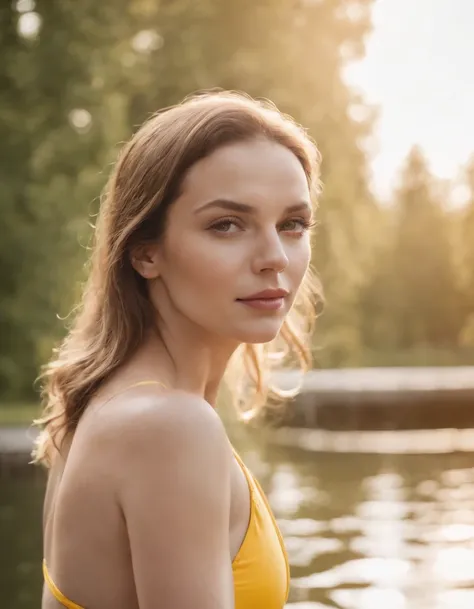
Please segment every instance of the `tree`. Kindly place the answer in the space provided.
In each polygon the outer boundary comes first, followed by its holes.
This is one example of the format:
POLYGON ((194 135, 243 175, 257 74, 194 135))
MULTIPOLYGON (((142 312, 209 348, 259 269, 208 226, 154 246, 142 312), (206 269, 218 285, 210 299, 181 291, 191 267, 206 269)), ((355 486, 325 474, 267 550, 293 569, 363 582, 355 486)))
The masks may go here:
POLYGON ((2 58, 0 70, 0 142, 2 191, 0 195, 2 222, 0 245, 1 280, 0 285, 0 393, 5 397, 26 397, 32 393, 32 382, 46 351, 50 352, 51 343, 58 327, 56 316, 72 287, 68 284, 74 251, 78 250, 77 235, 87 223, 87 207, 101 185, 97 161, 101 154, 100 133, 88 132, 83 119, 81 128, 75 119, 86 98, 89 106, 97 101, 97 94, 91 86, 89 75, 90 41, 88 37, 88 19, 96 17, 93 3, 81 3, 80 7, 67 0, 63 2, 38 2, 36 11, 20 12, 21 3, 3 5, 0 9, 0 54, 2 58))
POLYGON ((371 117, 356 121, 350 111, 354 104, 363 105, 342 79, 344 63, 363 54, 364 38, 370 29, 370 10, 373 0, 322 0, 316 3, 291 0, 240 0, 236 2, 177 0, 106 0, 102 1, 38 0, 34 9, 21 2, 0 7, 0 53, 3 60, 0 67, 0 152, 2 156, 0 205, 4 219, 0 237, 0 263, 2 271, 0 290, 0 393, 4 396, 28 396, 38 365, 49 356, 51 347, 62 331, 57 315, 66 315, 75 301, 87 254, 86 248, 98 196, 118 146, 154 110, 174 103, 196 90, 220 87, 247 91, 250 95, 269 98, 311 130, 323 154, 324 193, 319 214, 321 226, 315 242, 314 260, 327 287, 329 306, 322 323, 323 343, 327 344, 325 363, 345 363, 358 346, 360 318, 356 304, 358 290, 371 256, 371 236, 378 212, 367 186, 367 164, 361 143, 371 130, 371 117), (352 346, 346 346, 349 328, 355 328, 352 346))
POLYGON ((461 244, 462 254, 461 267, 464 289, 466 318, 464 324, 461 334, 461 344, 472 347, 474 346, 474 157, 472 157, 465 168, 465 177, 464 181, 469 193, 467 204, 462 214, 461 237, 461 244))
POLYGON ((410 152, 401 176, 400 185, 396 198, 396 224, 392 265, 393 291, 393 318, 400 348, 409 348, 417 345, 444 346, 455 346, 462 323, 460 290, 457 283, 450 241, 449 215, 445 211, 434 179, 430 174, 422 153, 417 147, 410 152))

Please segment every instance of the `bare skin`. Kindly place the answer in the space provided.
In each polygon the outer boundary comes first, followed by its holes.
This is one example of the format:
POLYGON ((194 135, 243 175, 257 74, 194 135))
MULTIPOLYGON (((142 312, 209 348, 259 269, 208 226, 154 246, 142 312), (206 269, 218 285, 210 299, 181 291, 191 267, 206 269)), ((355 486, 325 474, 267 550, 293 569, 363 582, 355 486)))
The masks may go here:
MULTIPOLYGON (((52 467, 47 491, 44 524, 45 556, 52 578, 64 594, 86 609, 189 609, 231 609, 234 605, 232 563, 245 537, 251 511, 248 484, 234 457, 224 429, 214 408, 217 391, 230 356, 241 342, 261 343, 275 338, 291 306, 310 259, 309 237, 303 225, 310 220, 309 192, 303 170, 292 153, 279 145, 260 140, 226 146, 193 166, 185 179, 181 195, 171 208, 165 236, 160 244, 138 248, 133 255, 134 269, 148 280, 150 297, 156 309, 157 332, 152 331, 135 355, 106 382, 87 409, 76 431, 52 467), (264 311, 247 306, 241 300, 268 288, 283 288, 287 293, 278 309, 264 311), (163 384, 126 389, 132 382, 155 379, 163 384)), ((58 609, 62 607, 45 587, 42 609, 58 609)))

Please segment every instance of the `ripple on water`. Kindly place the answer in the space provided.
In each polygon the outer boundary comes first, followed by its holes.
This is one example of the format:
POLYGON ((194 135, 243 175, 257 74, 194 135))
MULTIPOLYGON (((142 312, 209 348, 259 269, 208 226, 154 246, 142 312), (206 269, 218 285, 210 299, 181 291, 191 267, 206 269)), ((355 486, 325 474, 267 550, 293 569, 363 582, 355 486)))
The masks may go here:
MULTIPOLYGON (((463 469, 450 469, 442 472, 440 478, 442 483, 448 486, 456 486, 460 485, 464 483, 474 483, 474 468, 465 468, 463 469)), ((474 495, 474 487, 471 487, 473 493, 474 495)))
POLYGON ((405 518, 409 512, 409 508, 406 502, 389 500, 373 500, 361 502, 357 508, 357 514, 360 518, 369 519, 373 521, 378 520, 386 521, 391 520, 399 520, 405 518))
POLYGON ((343 609, 404 609, 408 607, 406 596, 401 591, 391 588, 383 588, 371 587, 363 589, 343 589, 331 591, 329 597, 343 609))
POLYGON ((439 487, 439 482, 429 479, 431 480, 425 480, 419 483, 416 488, 416 493, 419 495, 428 497, 433 498, 435 495, 439 487))
POLYGON ((440 594, 436 604, 430 609, 472 609, 474 606, 474 590, 449 590, 440 594))
POLYGON ((360 531, 361 523, 360 518, 355 516, 347 515, 349 516, 344 516, 333 518, 329 521, 329 528, 336 534, 346 534, 360 531))
POLYGON ((445 542, 450 543, 454 543, 470 541, 474 541, 474 524, 463 524, 460 522, 449 524, 423 531, 418 538, 428 544, 436 544, 445 542))
POLYGON ((343 541, 333 538, 320 537, 307 539, 298 537, 287 537, 285 540, 286 549, 287 549, 290 561, 293 566, 301 567, 308 566, 318 557, 325 554, 340 552, 344 549, 343 541))
POLYGON ((323 504, 328 501, 328 497, 326 493, 317 489, 313 486, 308 486, 304 485, 299 477, 288 468, 279 468, 272 477, 272 482, 271 486, 267 491, 267 495, 272 506, 275 511, 282 515, 289 516, 295 515, 304 503, 312 504, 316 503, 323 504))
POLYGON ((297 602, 289 603, 285 605, 285 609, 328 609, 328 605, 323 604, 316 602, 312 602, 303 601, 297 602))
POLYGON ((311 456, 306 461, 300 457, 276 467, 277 475, 269 485, 272 501, 284 535, 293 572, 288 608, 297 609, 436 609, 474 609, 474 470, 470 466, 474 461, 474 454, 375 459, 371 456, 331 456, 326 454, 319 457, 311 456))
POLYGON ((319 573, 314 573, 306 577, 298 578, 294 583, 296 587, 311 588, 335 588, 342 585, 353 584, 377 584, 385 586, 402 586, 406 584, 411 565, 409 561, 400 559, 378 558, 363 558, 359 559, 349 560, 330 569, 319 573))
POLYGON ((323 521, 318 521, 308 518, 297 518, 293 520, 280 518, 278 521, 280 528, 284 536, 292 536, 296 535, 301 536, 308 536, 323 532, 327 529, 327 523, 323 521))
POLYGON ((451 547, 449 548, 443 548, 434 551, 433 571, 436 578, 448 585, 458 585, 474 587, 474 550, 469 548, 459 547, 451 547))

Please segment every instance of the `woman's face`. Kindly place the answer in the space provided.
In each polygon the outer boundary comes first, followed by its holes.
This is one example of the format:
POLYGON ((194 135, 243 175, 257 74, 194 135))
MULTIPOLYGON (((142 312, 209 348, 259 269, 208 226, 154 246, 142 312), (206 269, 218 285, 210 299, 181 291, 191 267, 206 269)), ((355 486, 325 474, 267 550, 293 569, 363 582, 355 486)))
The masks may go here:
POLYGON ((167 295, 167 314, 174 312, 208 333, 241 343, 265 343, 276 337, 290 308, 307 269, 311 254, 308 228, 312 218, 309 189, 303 168, 293 153, 281 145, 263 139, 224 146, 190 168, 183 184, 182 193, 170 208, 166 230, 159 247, 159 274, 155 286, 151 285, 152 298, 160 313, 160 299, 167 295))

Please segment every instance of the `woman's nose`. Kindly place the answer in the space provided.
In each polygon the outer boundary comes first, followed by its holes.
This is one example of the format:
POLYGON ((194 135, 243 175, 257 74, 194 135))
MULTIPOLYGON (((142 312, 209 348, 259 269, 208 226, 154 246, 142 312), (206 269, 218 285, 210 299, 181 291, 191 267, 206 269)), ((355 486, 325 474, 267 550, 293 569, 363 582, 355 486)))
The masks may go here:
POLYGON ((259 237, 259 242, 254 259, 254 272, 259 273, 266 271, 272 271, 278 273, 280 273, 284 271, 288 265, 289 260, 282 242, 278 233, 277 233, 264 237, 259 237))

